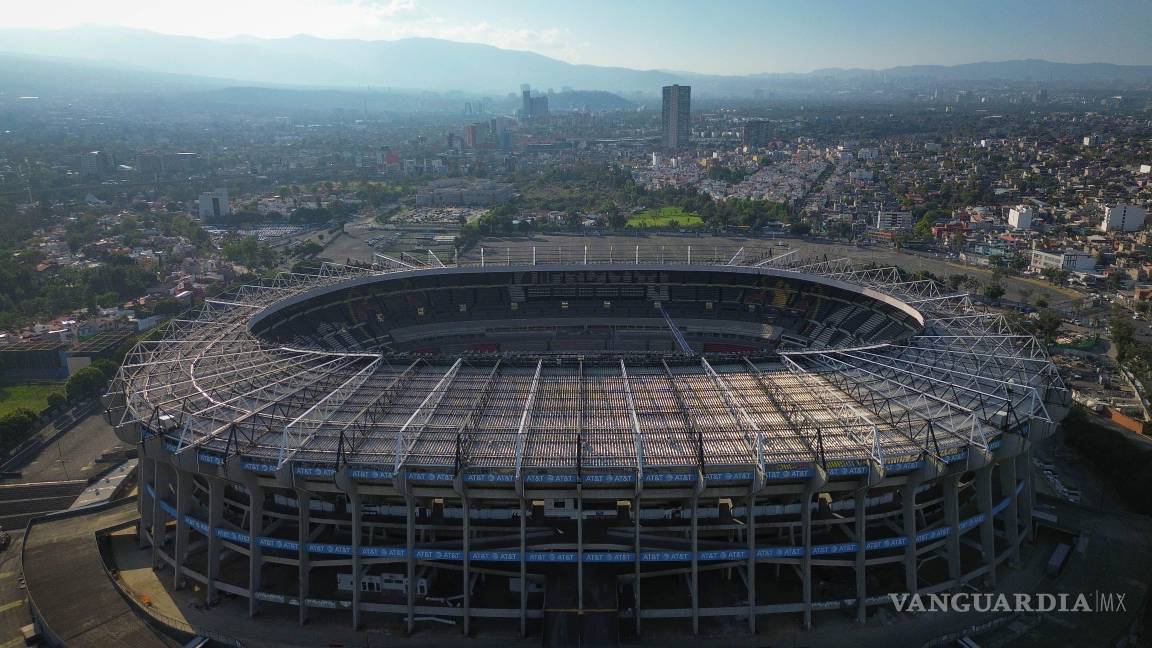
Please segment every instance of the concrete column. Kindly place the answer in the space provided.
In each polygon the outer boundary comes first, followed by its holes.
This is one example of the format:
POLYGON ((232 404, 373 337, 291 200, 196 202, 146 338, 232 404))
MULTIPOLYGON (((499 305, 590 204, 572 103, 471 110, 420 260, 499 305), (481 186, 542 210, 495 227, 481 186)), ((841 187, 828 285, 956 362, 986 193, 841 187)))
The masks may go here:
POLYGON ((980 526, 980 536, 984 562, 989 568, 987 574, 989 588, 996 588, 995 559, 995 541, 992 511, 992 502, 991 479, 993 465, 989 464, 977 470, 975 474, 975 486, 977 493, 978 507, 984 515, 984 519, 980 526))
POLYGON ((167 533, 167 523, 171 516, 159 504, 167 498, 170 490, 171 465, 156 459, 154 463, 155 478, 154 482, 155 494, 154 498, 152 536, 153 540, 152 555, 153 568, 159 567, 162 563, 159 554, 160 549, 166 541, 167 533))
POLYGON ((698 571, 698 518, 697 514, 698 504, 698 494, 694 493, 691 503, 690 539, 692 556, 691 561, 691 576, 692 631, 694 636, 699 634, 699 594, 698 571))
POLYGON ((520 633, 522 638, 526 637, 527 629, 526 625, 527 591, 528 591, 526 561, 526 528, 527 508, 528 504, 522 499, 520 505, 521 510, 520 521, 520 577, 521 581, 520 604, 520 633))
POLYGON ((918 590, 917 547, 915 538, 917 533, 916 514, 916 490, 920 483, 919 479, 909 476, 902 490, 902 524, 903 534, 907 539, 903 559, 905 579, 905 590, 910 593, 916 593, 918 590))
POLYGON ((354 484, 347 489, 351 511, 352 535, 351 542, 352 554, 351 558, 352 572, 352 626, 354 631, 360 629, 361 603, 362 594, 361 587, 361 581, 363 577, 362 559, 360 550, 362 531, 362 500, 357 488, 354 484))
POLYGON ((1005 460, 998 465, 1001 498, 1008 497, 1009 504, 1001 514, 1005 532, 1005 538, 1011 548, 1009 563, 1015 568, 1019 563, 1019 544, 1020 536, 1018 522, 1018 506, 1016 494, 1016 466, 1014 458, 1005 460))
POLYGON ((141 516, 137 540, 139 548, 143 549, 146 545, 146 534, 151 537, 154 533, 154 518, 156 505, 154 497, 148 493, 147 485, 154 489, 156 484, 155 460, 146 457, 142 451, 139 460, 140 481, 139 496, 139 508, 141 516))
POLYGON ((803 603, 803 626, 805 630, 811 629, 813 624, 812 619, 812 584, 811 580, 812 518, 811 506, 813 494, 812 489, 806 489, 802 497, 801 506, 801 515, 803 554, 801 562, 802 589, 803 603))
MULTIPOLYGON (((463 623, 462 634, 466 637, 470 635, 471 574, 470 559, 470 505, 468 497, 464 494, 461 498, 463 512, 462 545, 463 613, 463 623)), ((527 585, 522 582, 522 587, 527 585)))
POLYGON ((949 580, 957 583, 961 575, 961 534, 959 528, 959 513, 958 492, 959 476, 955 474, 947 474, 942 481, 943 501, 946 523, 950 530, 946 540, 946 550, 949 580))
POLYGON ((223 512, 226 483, 223 479, 208 476, 209 496, 209 506, 208 517, 209 535, 207 539, 207 566, 206 571, 207 583, 205 593, 205 604, 215 604, 217 597, 217 589, 216 582, 219 578, 221 542, 216 530, 223 527, 223 512))
POLYGON ((584 591, 583 582, 584 571, 583 566, 583 510, 582 493, 579 484, 577 486, 577 602, 578 616, 583 614, 584 591))
POLYGON ((641 542, 640 538, 641 524, 641 501, 639 495, 633 499, 634 552, 634 620, 636 637, 640 638, 642 630, 641 617, 641 542))
POLYGON ((248 489, 250 505, 249 516, 249 534, 250 538, 249 551, 249 616, 254 617, 257 613, 259 600, 255 597, 262 587, 262 566, 263 560, 262 549, 258 541, 263 532, 264 488, 258 484, 257 479, 253 476, 246 485, 248 489))
POLYGON ((1023 541, 1030 541, 1033 536, 1033 513, 1034 499, 1032 457, 1032 448, 1029 444, 1027 449, 1016 457, 1017 465, 1017 477, 1023 484, 1023 488, 1018 499, 1018 514, 1019 520, 1023 527, 1023 541))
POLYGON ((756 520, 754 511, 755 505, 755 494, 750 494, 747 499, 746 523, 747 547, 748 555, 746 564, 748 607, 748 625, 750 633, 756 634, 756 554, 756 520))
POLYGON ((174 563, 173 589, 181 589, 184 584, 183 566, 187 556, 190 532, 186 518, 192 508, 193 479, 191 474, 187 471, 174 469, 176 492, 176 509, 177 513, 173 555, 174 563))
POLYGON ((307 549, 307 544, 310 538, 310 508, 311 496, 308 491, 296 490, 298 514, 298 589, 299 613, 298 622, 301 627, 307 623, 308 611, 305 603, 309 595, 310 567, 310 555, 307 549))
POLYGON ((866 553, 865 546, 867 541, 866 534, 867 525, 866 512, 866 503, 868 491, 866 487, 856 491, 854 498, 855 511, 854 528, 855 538, 858 546, 855 555, 855 582, 857 602, 857 622, 863 624, 866 620, 866 599, 867 595, 866 586, 866 553))
POLYGON ((410 494, 407 498, 407 531, 406 548, 408 585, 407 590, 407 633, 410 637, 415 632, 415 606, 416 584, 415 531, 416 531, 415 500, 410 494))

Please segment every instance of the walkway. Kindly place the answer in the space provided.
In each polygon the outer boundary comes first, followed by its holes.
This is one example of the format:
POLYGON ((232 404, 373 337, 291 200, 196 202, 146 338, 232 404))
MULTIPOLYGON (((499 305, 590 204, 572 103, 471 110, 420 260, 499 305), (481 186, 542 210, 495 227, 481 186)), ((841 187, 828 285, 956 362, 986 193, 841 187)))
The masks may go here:
POLYGON ((115 587, 104 569, 96 538, 96 531, 131 521, 137 517, 136 504, 134 500, 124 500, 102 509, 82 514, 70 512, 38 519, 30 526, 24 541, 23 563, 28 595, 39 615, 47 632, 72 648, 128 646, 142 648, 162 648, 181 645, 176 641, 160 634, 142 620, 115 587))

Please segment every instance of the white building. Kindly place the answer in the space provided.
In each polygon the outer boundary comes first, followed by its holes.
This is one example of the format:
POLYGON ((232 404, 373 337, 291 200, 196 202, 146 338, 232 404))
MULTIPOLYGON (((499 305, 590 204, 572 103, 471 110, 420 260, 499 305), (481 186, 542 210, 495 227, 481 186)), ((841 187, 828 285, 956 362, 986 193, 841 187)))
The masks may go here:
POLYGON ((1008 213, 1008 224, 1012 229, 1021 230, 1026 230, 1030 228, 1031 223, 1034 213, 1033 207, 1023 205, 1019 205, 1010 209, 1008 213))
POLYGON ((882 230, 905 229, 910 229, 912 226, 912 213, 909 211, 879 211, 876 220, 876 229, 882 230))
POLYGON ((1115 206, 1103 206, 1104 213, 1101 228, 1105 232, 1121 231, 1129 232, 1141 229, 1144 225, 1147 213, 1145 209, 1131 205, 1119 204, 1115 206))
POLYGON ((1070 272, 1090 272, 1095 268, 1096 264, 1094 257, 1086 252, 1071 249, 1060 252, 1051 253, 1033 249, 1030 264, 1030 268, 1038 271, 1046 269, 1052 269, 1070 272))
POLYGON ((198 202, 199 216, 202 220, 218 219, 230 215, 229 199, 227 189, 219 188, 211 192, 205 192, 201 194, 198 202))

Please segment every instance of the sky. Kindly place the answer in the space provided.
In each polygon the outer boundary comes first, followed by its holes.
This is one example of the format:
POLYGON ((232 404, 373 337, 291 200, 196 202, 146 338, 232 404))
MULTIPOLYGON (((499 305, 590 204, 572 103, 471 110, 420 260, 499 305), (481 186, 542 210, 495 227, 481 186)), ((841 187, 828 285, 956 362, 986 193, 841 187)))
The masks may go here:
POLYGON ((948 64, 1027 58, 1061 61, 1152 65, 1152 0, 631 0, 151 0, 0 0, 0 27, 64 28, 86 24, 111 25, 208 38, 227 38, 242 35, 272 38, 306 34, 327 38, 394 39, 409 37, 434 37, 532 51, 573 63, 718 74, 747 74, 761 72, 802 72, 831 67, 881 68, 913 64, 948 64))

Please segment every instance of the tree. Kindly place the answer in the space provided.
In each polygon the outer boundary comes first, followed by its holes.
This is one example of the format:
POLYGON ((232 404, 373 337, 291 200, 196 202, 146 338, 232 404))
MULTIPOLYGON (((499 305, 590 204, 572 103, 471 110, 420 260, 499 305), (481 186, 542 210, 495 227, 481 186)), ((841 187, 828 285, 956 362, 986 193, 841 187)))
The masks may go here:
POLYGON ((309 241, 296 248, 301 257, 312 257, 323 251, 323 246, 313 241, 309 241))
POLYGON ((608 225, 611 229, 622 229, 626 226, 627 220, 625 215, 615 205, 611 205, 605 212, 607 217, 608 225))
POLYGON ((922 218, 918 220, 914 227, 914 233, 917 239, 928 240, 933 237, 932 228, 935 224, 935 221, 926 213, 922 218))
POLYGON ((118 364, 108 359, 101 358, 93 362, 90 366, 101 372, 107 381, 114 378, 119 369, 118 364))
POLYGON ((987 299, 994 302, 999 300, 1005 293, 1004 288, 998 283, 991 283, 984 287, 984 294, 987 299))
POLYGON ((1135 342, 1133 325, 1124 315, 1120 309, 1114 309, 1109 321, 1108 327, 1112 342, 1115 344, 1118 354, 1119 359, 1122 361, 1128 358, 1133 352, 1135 342))
POLYGON ((1067 271, 1055 268, 1045 268, 1040 271, 1042 276, 1051 282, 1056 283, 1063 283, 1068 277, 1070 273, 1067 271))
POLYGON ((19 408, 0 418, 0 451, 6 452, 16 447, 27 438, 32 431, 33 426, 39 417, 36 413, 26 408, 19 408))
POLYGON ((53 410, 60 410, 67 404, 67 398, 63 395, 54 391, 53 393, 49 394, 46 400, 49 408, 53 410))
POLYGON ((1047 347, 1050 347, 1054 342, 1063 323, 1063 318, 1058 314, 1051 310, 1044 310, 1038 317, 1036 321, 1036 332, 1047 347))
POLYGON ((77 371, 66 383, 65 390, 69 400, 75 401, 97 395, 102 391, 107 382, 104 373, 94 366, 88 366, 77 371))

